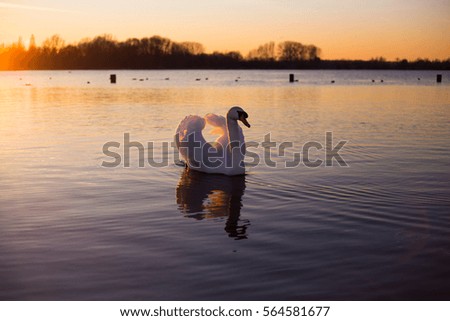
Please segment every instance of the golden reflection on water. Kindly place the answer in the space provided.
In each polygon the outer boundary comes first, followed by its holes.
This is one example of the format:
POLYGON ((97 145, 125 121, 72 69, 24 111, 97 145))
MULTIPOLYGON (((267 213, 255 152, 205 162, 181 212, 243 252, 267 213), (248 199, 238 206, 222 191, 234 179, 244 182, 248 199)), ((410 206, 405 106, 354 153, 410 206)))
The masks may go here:
MULTIPOLYGON (((245 131, 245 136, 250 140, 260 141, 267 132, 271 132, 274 138, 301 142, 321 139, 327 130, 344 139, 363 141, 386 138, 402 141, 413 135, 417 137, 434 136, 433 130, 440 131, 449 124, 444 120, 448 116, 449 96, 442 88, 427 86, 418 87, 396 86, 335 86, 297 86, 293 87, 210 87, 188 88, 183 87, 151 88, 97 88, 35 87, 1 88, 0 115, 0 139, 6 148, 15 149, 35 147, 43 142, 50 146, 53 142, 70 141, 73 149, 79 147, 75 143, 80 137, 101 144, 106 141, 120 139, 124 132, 129 132, 131 136, 144 142, 170 139, 180 120, 188 114, 204 115, 208 113, 225 114, 231 105, 242 105, 248 113, 253 125, 251 129, 245 131)), ((91 150, 85 156, 93 155, 91 150)))
POLYGON ((240 219, 242 205, 242 198, 246 187, 244 175, 230 177, 222 175, 207 174, 187 169, 185 169, 182 173, 176 189, 176 202, 181 213, 186 217, 193 218, 198 220, 209 219, 226 218, 225 228, 224 229, 229 236, 236 239, 243 239, 247 238, 247 229, 250 224, 248 220, 240 219))

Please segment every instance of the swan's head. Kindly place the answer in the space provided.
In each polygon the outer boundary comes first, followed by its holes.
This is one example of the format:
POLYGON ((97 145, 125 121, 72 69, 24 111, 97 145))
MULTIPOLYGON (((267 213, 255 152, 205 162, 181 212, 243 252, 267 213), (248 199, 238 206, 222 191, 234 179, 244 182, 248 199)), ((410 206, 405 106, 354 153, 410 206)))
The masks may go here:
POLYGON ((250 128, 250 125, 247 120, 248 116, 248 115, 241 107, 237 106, 235 106, 230 109, 227 115, 227 118, 235 121, 239 120, 246 126, 250 128))

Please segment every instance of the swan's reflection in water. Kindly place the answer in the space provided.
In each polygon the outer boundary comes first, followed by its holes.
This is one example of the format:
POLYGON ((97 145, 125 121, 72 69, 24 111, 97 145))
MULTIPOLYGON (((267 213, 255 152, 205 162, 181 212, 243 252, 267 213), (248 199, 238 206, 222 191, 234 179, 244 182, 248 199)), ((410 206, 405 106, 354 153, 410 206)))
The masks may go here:
POLYGON ((187 217, 194 218, 198 220, 213 218, 227 218, 225 226, 225 230, 229 237, 237 239, 247 239, 247 228, 251 223, 247 220, 240 219, 240 211, 242 207, 242 198, 245 188, 245 175, 233 176, 207 174, 187 169, 185 169, 182 174, 176 190, 176 195, 177 203, 181 212, 187 217))

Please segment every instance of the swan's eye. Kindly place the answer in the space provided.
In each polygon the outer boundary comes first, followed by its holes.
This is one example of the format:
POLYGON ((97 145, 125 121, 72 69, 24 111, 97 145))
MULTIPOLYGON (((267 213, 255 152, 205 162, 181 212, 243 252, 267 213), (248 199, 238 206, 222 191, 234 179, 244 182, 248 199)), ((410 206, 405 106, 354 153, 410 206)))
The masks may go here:
POLYGON ((248 118, 248 114, 246 112, 242 111, 237 111, 239 118, 244 117, 244 118, 248 118))

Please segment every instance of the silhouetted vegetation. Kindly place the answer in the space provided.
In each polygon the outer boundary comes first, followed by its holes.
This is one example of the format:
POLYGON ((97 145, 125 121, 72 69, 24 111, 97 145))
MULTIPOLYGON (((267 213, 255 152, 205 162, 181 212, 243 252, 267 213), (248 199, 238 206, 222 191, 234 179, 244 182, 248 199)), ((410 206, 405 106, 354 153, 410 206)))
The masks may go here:
POLYGON ((44 41, 40 47, 36 45, 34 36, 31 36, 27 49, 20 37, 18 42, 8 46, 0 45, 0 70, 16 70, 75 69, 442 69, 450 69, 450 58, 445 61, 421 59, 410 62, 406 60, 387 61, 381 57, 367 61, 357 60, 320 60, 321 49, 313 45, 305 45, 299 42, 287 41, 277 44, 270 42, 250 51, 246 57, 236 51, 206 53, 202 44, 194 42, 175 42, 167 38, 156 36, 141 39, 131 38, 121 42, 117 41, 110 35, 99 36, 92 39, 84 39, 76 44, 67 44, 57 34, 44 41))

